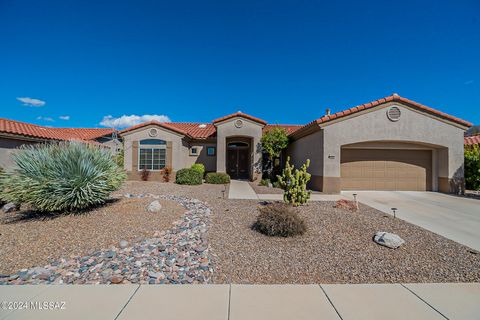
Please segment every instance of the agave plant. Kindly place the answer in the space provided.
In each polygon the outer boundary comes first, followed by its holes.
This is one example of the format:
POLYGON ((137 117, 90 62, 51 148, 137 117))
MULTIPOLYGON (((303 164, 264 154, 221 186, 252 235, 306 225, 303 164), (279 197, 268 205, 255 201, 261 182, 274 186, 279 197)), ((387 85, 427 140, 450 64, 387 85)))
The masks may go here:
POLYGON ((5 172, 0 175, 0 188, 2 192, 0 196, 3 200, 19 204, 28 204, 36 210, 46 212, 77 211, 105 203, 111 192, 117 190, 122 184, 126 178, 126 172, 116 164, 114 156, 107 150, 94 146, 78 142, 63 142, 52 144, 43 144, 24 147, 12 156, 16 166, 13 172, 5 172))

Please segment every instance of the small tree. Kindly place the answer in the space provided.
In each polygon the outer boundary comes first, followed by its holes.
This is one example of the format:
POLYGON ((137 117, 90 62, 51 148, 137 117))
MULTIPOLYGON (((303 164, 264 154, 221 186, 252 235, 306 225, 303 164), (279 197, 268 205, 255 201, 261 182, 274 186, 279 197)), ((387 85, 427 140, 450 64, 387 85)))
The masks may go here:
POLYGON ((274 159, 279 157, 284 149, 287 148, 289 140, 287 131, 283 128, 279 127, 275 127, 264 134, 261 139, 261 143, 263 151, 265 152, 268 158, 267 171, 268 178, 272 178, 273 164, 274 159))
POLYGON ((289 161, 290 159, 288 156, 286 163, 285 169, 283 171, 281 176, 277 176, 280 187, 284 190, 284 194, 283 198, 286 203, 290 203, 294 206, 298 206, 305 203, 309 200, 311 192, 307 188, 307 184, 311 177, 311 175, 306 171, 310 164, 310 160, 307 159, 306 163, 302 165, 300 169, 295 169, 294 165, 290 165, 289 161))
POLYGON ((465 167, 465 172, 464 170, 465 177, 466 189, 471 190, 480 190, 480 148, 478 145, 474 145, 465 148, 465 159, 464 163, 465 167))

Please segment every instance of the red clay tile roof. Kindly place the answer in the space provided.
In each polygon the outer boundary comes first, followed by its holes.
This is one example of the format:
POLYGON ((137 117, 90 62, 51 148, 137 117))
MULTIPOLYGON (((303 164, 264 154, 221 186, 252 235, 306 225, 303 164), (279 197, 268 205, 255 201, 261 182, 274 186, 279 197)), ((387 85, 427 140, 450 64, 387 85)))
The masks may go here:
POLYGON ((272 129, 276 127, 280 127, 285 129, 289 135, 290 134, 291 134, 302 127, 304 126, 302 125, 288 125, 278 124, 272 125, 268 124, 263 128, 263 132, 267 132, 272 129))
POLYGON ((307 124, 302 127, 303 128, 311 127, 313 125, 319 125, 330 121, 336 119, 368 109, 390 102, 400 102, 428 113, 451 121, 468 127, 472 126, 472 123, 450 115, 426 106, 419 103, 406 98, 400 96, 396 94, 395 94, 364 104, 356 106, 352 108, 329 115, 326 115, 307 124))
POLYGON ((464 144, 467 145, 480 145, 480 134, 477 135, 464 137, 464 144))
POLYGON ((0 133, 5 133, 26 136, 24 137, 29 137, 42 139, 61 140, 91 140, 112 133, 114 129, 106 128, 53 128, 41 126, 13 120, 0 118, 0 133))
POLYGON ((122 134, 140 128, 150 125, 157 125, 166 129, 179 133, 183 135, 189 136, 188 132, 179 128, 172 123, 162 122, 157 121, 153 120, 153 121, 144 122, 137 125, 132 126, 122 130, 118 133, 122 134))
POLYGON ((190 137, 197 139, 204 139, 214 137, 216 136, 216 129, 214 125, 213 124, 195 123, 169 123, 173 126, 177 128, 187 132, 190 137))
POLYGON ((212 121, 213 124, 226 120, 236 117, 241 117, 266 125, 267 123, 267 122, 263 120, 249 115, 241 112, 240 111, 220 118, 218 118, 212 121))
MULTIPOLYGON (((212 138, 216 137, 216 127, 212 124, 199 123, 185 122, 186 123, 180 122, 172 122, 166 123, 162 122, 150 121, 130 127, 120 131, 120 135, 121 134, 140 128, 153 124, 155 124, 179 133, 194 139, 203 139, 212 138)), ((274 127, 282 127, 286 129, 289 134, 302 127, 302 125, 267 125, 263 128, 263 132, 267 131, 274 127)))
POLYGON ((107 135, 111 135, 115 130, 111 128, 50 128, 50 129, 59 133, 66 138, 70 136, 70 139, 75 139, 75 138, 83 140, 93 140, 100 137, 107 135))

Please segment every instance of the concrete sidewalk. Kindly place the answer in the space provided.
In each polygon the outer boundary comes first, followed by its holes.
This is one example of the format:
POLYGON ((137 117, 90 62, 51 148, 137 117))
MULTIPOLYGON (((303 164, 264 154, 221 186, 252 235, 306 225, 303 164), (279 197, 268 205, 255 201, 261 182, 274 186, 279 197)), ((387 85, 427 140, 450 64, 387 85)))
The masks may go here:
POLYGON ((444 284, 405 284, 311 285, 98 285, 0 286, 0 319, 172 319, 227 320, 306 319, 359 320, 394 319, 478 319, 480 314, 480 283, 448 283, 444 284), (28 305, 30 309, 18 310, 4 310, 7 305, 3 301, 20 301, 28 305), (50 310, 44 306, 42 310, 31 308, 43 302, 58 303, 53 306, 60 309, 50 310))
MULTIPOLYGON (((228 197, 230 199, 244 199, 265 200, 269 200, 273 201, 278 200, 280 201, 283 200, 283 194, 257 194, 247 181, 231 180, 229 188, 228 197)), ((315 194, 311 194, 310 201, 336 201, 340 199, 346 199, 346 197, 341 195, 335 195, 319 194, 313 193, 315 194)))

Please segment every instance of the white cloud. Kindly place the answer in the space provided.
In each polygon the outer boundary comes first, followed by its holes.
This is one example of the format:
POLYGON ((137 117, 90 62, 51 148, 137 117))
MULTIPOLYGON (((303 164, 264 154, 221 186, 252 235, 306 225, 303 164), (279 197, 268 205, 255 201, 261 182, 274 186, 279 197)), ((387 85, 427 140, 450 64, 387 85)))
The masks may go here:
POLYGON ((54 119, 50 117, 47 117, 39 116, 35 119, 39 120, 51 122, 54 122, 54 119))
POLYGON ((28 97, 17 97, 16 99, 21 102, 26 106, 39 107, 41 107, 45 105, 46 103, 45 101, 28 97))
POLYGON ((67 121, 68 120, 70 120, 70 116, 69 115, 65 115, 63 116, 59 116, 59 119, 67 121))
POLYGON ((120 117, 116 118, 110 115, 106 115, 99 124, 106 127, 122 128, 131 126, 145 122, 150 121, 169 122, 171 121, 169 117, 165 115, 123 115, 120 117))
POLYGON ((469 85, 474 83, 474 80, 469 80, 464 82, 465 85, 469 85))

